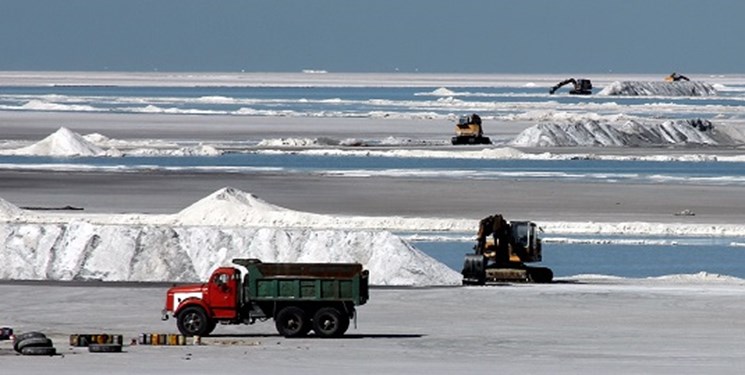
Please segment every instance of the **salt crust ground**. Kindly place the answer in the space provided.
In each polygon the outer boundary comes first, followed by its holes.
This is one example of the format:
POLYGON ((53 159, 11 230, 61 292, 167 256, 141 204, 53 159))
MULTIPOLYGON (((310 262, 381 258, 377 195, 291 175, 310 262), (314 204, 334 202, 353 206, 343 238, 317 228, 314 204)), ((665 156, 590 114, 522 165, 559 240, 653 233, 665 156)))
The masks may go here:
POLYGON ((0 360, 4 373, 43 374, 190 374, 223 373, 250 368, 251 372, 278 374, 329 374, 333 373, 422 374, 493 373, 497 368, 501 373, 592 374, 698 374, 739 373, 745 365, 742 349, 745 340, 739 330, 743 308, 743 280, 729 281, 595 278, 589 275, 549 285, 522 285, 483 287, 372 289, 370 301, 359 309, 358 323, 346 339, 324 340, 314 338, 286 339, 277 336, 271 321, 250 326, 218 326, 214 337, 202 339, 206 345, 177 347, 126 346, 122 354, 96 354, 66 345, 70 334, 104 332, 122 334, 129 339, 146 332, 176 333, 175 322, 159 320, 167 287, 30 285, 0 285, 0 295, 12 304, 3 304, 3 323, 21 332, 39 330, 48 334, 64 357, 26 357, 14 355, 9 342, 0 342, 0 360))

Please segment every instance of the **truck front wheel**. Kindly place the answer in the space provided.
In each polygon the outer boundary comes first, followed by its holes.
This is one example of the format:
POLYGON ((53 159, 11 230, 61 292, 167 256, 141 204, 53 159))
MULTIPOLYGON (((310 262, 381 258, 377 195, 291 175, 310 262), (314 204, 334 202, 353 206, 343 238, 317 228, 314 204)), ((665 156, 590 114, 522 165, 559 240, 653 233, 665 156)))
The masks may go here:
POLYGON ((310 323, 304 310, 294 306, 289 306, 280 310, 275 317, 275 322, 276 328, 279 334, 289 338, 294 337, 301 337, 306 335, 310 329, 310 323))
POLYGON ((207 336, 214 328, 214 324, 203 309, 199 307, 188 307, 178 314, 177 321, 177 327, 182 334, 186 336, 207 336))
POLYGON ((342 336, 345 333, 349 326, 349 318, 346 314, 342 314, 338 309, 331 307, 325 307, 318 310, 315 314, 313 320, 313 329, 318 336, 323 338, 338 337, 342 336))

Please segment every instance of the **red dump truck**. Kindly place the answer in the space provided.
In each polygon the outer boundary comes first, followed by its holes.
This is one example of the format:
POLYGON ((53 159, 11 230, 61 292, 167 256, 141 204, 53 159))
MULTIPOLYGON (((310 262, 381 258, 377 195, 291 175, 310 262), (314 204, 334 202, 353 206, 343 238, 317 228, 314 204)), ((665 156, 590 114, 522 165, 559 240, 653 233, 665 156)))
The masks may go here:
POLYGON ((295 337, 306 336, 312 329, 319 337, 337 337, 343 335, 356 315, 356 307, 365 304, 369 298, 368 287, 369 273, 358 263, 263 263, 256 259, 233 259, 233 263, 245 267, 247 272, 244 277, 240 269, 232 267, 220 267, 213 272, 208 282, 202 284, 175 286, 168 290, 162 319, 167 320, 170 314, 175 317, 179 331, 186 336, 208 336, 218 324, 252 324, 257 321, 274 320, 278 332, 285 337, 295 337))

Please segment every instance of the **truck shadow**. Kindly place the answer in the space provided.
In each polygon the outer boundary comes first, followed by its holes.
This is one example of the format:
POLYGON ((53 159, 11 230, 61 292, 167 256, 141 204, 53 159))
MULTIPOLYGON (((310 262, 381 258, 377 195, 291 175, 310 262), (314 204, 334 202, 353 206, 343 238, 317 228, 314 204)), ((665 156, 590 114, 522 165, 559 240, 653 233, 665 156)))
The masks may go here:
MULTIPOLYGON (((384 334, 374 333, 372 334, 345 334, 343 337, 333 338, 337 340, 340 339, 406 339, 421 338, 427 336, 422 334, 384 334)), ((211 334, 209 338, 269 338, 271 337, 282 338, 283 336, 276 334, 211 334)), ((289 338, 292 339, 327 339, 311 334, 307 336, 298 338, 289 338)))

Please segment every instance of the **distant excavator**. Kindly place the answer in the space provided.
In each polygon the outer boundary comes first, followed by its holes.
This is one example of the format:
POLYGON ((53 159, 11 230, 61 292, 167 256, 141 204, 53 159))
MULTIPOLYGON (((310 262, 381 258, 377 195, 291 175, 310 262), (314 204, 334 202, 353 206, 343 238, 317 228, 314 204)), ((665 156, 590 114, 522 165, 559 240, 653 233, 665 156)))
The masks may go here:
POLYGON ((592 94, 592 82, 588 79, 579 79, 569 78, 557 84, 550 89, 549 94, 553 94, 560 88, 567 84, 572 83, 573 87, 569 92, 569 94, 576 95, 588 95, 592 94))
POLYGON ((455 130, 456 135, 451 140, 453 145, 470 144, 491 144, 490 138, 483 135, 482 121, 479 115, 474 113, 475 114, 460 117, 456 125, 455 130))
POLYGON ((666 77, 665 76, 665 81, 671 82, 684 81, 689 81, 691 80, 687 77, 683 75, 673 72, 673 73, 666 77))
POLYGON ((528 221, 506 221, 500 213, 485 218, 480 221, 474 253, 465 255, 464 266, 462 272, 464 285, 483 285, 489 282, 524 282, 547 283, 553 281, 553 272, 550 268, 528 266, 524 263, 538 262, 542 261, 542 249, 541 240, 538 235, 539 229, 535 223, 528 221))

